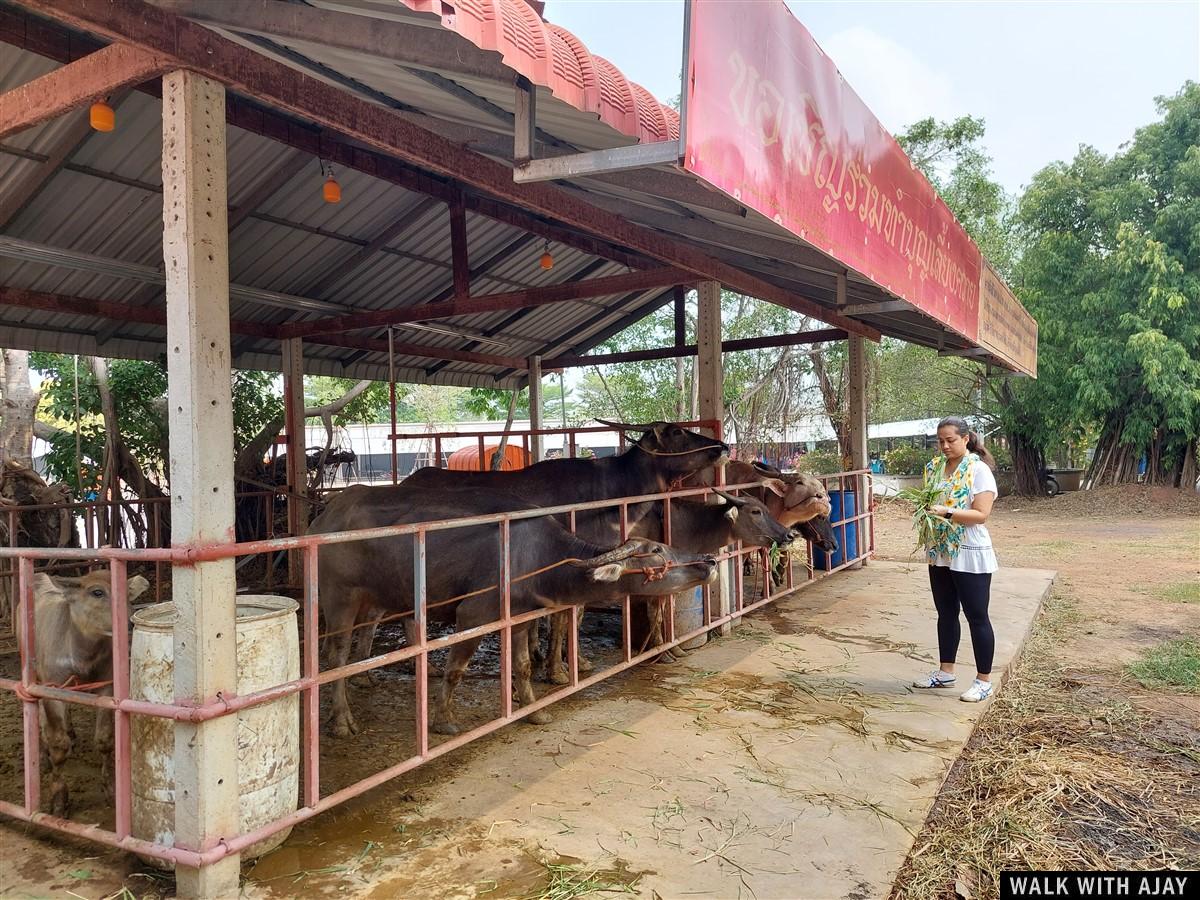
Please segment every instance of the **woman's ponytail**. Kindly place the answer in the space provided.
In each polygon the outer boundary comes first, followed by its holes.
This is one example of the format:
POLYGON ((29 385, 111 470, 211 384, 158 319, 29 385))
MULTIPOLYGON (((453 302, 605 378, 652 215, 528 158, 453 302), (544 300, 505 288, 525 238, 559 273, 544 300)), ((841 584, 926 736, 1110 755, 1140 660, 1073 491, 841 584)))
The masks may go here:
POLYGON ((984 463, 994 472, 996 471, 996 463, 994 458, 988 449, 984 446, 982 441, 975 431, 969 431, 967 435, 967 448, 968 452, 977 454, 984 463))

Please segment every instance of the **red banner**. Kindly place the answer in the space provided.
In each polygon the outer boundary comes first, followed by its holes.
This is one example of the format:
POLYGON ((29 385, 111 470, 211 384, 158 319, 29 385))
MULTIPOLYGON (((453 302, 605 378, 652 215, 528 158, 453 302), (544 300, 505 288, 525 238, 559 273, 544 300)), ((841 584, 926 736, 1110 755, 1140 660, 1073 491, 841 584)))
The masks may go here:
POLYGON ((981 253, 928 182, 845 81, 808 32, 781 1, 694 0, 691 21, 685 168, 974 342, 977 336, 981 271, 981 253))

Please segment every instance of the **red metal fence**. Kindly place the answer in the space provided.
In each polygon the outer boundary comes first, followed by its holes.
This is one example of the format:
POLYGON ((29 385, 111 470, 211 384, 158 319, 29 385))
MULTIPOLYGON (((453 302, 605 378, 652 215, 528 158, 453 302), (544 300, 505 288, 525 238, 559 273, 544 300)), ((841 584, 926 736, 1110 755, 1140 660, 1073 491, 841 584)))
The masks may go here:
MULTIPOLYGON (((666 528, 671 501, 706 494, 709 487, 574 505, 347 532, 272 539, 199 548, 149 549, 76 549, 0 548, 0 560, 15 560, 24 628, 19 640, 21 667, 19 679, 0 679, 0 689, 13 693, 23 704, 24 803, 0 802, 1 814, 101 843, 188 866, 207 865, 309 818, 548 705, 731 621, 828 575, 863 561, 873 553, 874 534, 869 472, 862 470, 821 477, 826 484, 863 484, 868 504, 840 526, 843 548, 849 521, 857 522, 861 539, 856 548, 846 548, 843 563, 827 572, 814 572, 809 546, 806 578, 798 580, 791 565, 778 591, 764 574, 761 596, 746 596, 742 565, 734 564, 729 612, 713 612, 709 587, 704 588, 703 624, 682 634, 674 634, 674 596, 665 600, 664 642, 646 650, 634 650, 631 635, 631 600, 627 595, 622 602, 622 660, 589 676, 580 677, 578 640, 579 606, 568 606, 511 614, 509 587, 517 577, 508 568, 512 521, 550 515, 567 515, 573 527, 575 512, 619 507, 624 539, 629 505, 662 499, 667 502, 666 528), (128 622, 126 587, 128 564, 149 562, 185 566, 206 561, 299 549, 304 557, 301 678, 250 694, 227 696, 208 704, 146 702, 129 697, 129 645, 127 628, 114 628, 112 696, 36 683, 34 651, 33 576, 35 558, 61 563, 106 562, 111 574, 111 612, 114 622, 128 622), (226 836, 213 847, 202 850, 162 845, 131 835, 131 774, 130 715, 146 715, 194 723, 212 719, 301 692, 301 734, 304 753, 301 808, 246 834, 226 836), (418 638, 415 644, 322 672, 317 650, 319 548, 326 545, 401 536, 412 537, 415 569, 413 614, 418 638), (409 659, 415 660, 416 753, 343 788, 322 796, 320 782, 319 689, 324 684, 409 659), (59 700, 115 715, 115 812, 113 829, 77 822, 40 812, 38 700, 59 700), (502 613, 495 622, 435 639, 428 636, 425 543, 430 532, 493 524, 498 529, 502 613), (499 716, 475 728, 430 745, 428 659, 431 652, 492 633, 500 634, 499 716), (520 708, 513 708, 512 633, 514 626, 565 610, 571 618, 568 645, 569 683, 520 708)), ((718 560, 737 560, 760 551, 739 547, 718 556, 718 560)))

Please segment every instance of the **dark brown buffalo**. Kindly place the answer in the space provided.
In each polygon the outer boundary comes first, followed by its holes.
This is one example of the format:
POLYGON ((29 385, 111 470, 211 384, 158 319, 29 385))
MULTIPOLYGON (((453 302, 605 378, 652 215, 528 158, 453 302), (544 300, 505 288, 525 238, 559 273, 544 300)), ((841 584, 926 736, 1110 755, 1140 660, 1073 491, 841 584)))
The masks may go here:
MULTIPOLYGON (((715 492, 726 501, 723 505, 708 504, 696 499, 682 499, 671 502, 671 527, 670 544, 677 550, 693 553, 714 554, 737 541, 752 547, 788 546, 800 536, 798 531, 786 527, 775 520, 762 502, 751 496, 736 496, 720 491, 715 492)), ((565 684, 570 681, 564 664, 564 651, 567 617, 556 616, 552 622, 546 679, 552 683, 565 684)), ((630 536, 659 541, 665 541, 664 512, 661 502, 630 529, 630 536)))
MULTIPOLYGON (((632 593, 671 594, 707 582, 716 575, 716 563, 710 556, 678 553, 656 541, 631 540, 619 545, 599 546, 576 537, 551 516, 512 521, 510 533, 510 609, 514 614, 565 603, 583 604, 606 601, 632 593), (648 580, 648 569, 655 569, 661 580, 648 580)), ((413 610, 414 565, 412 536, 328 544, 319 550, 319 602, 326 622, 328 663, 334 667, 347 664, 355 624, 372 619, 375 610, 406 613, 413 610)), ((498 525, 484 525, 427 532, 427 598, 431 619, 451 617, 460 631, 498 620, 501 613, 498 525)), ((535 508, 510 495, 444 488, 427 492, 409 491, 398 509, 377 491, 355 487, 335 497, 310 527, 310 533, 328 533, 535 508)), ((434 731, 457 734, 452 702, 454 691, 482 637, 453 644, 431 717, 434 731)), ((529 621, 512 627, 514 689, 522 706, 534 702, 528 641, 529 621)), ((343 737, 359 730, 350 712, 344 679, 335 682, 330 724, 334 733, 343 737)), ((542 710, 529 717, 540 725, 551 720, 542 710)))
MULTIPOLYGON (((640 437, 621 455, 598 459, 551 459, 520 470, 491 472, 445 470, 431 467, 418 470, 400 484, 367 488, 371 502, 396 511, 404 510, 414 497, 426 497, 431 492, 448 488, 469 489, 512 497, 519 504, 510 508, 560 506, 664 492, 675 482, 713 465, 721 464, 728 459, 728 445, 672 423, 662 422, 635 425, 604 422, 621 431, 640 433, 640 437)), ((597 545, 611 546, 621 539, 619 507, 580 512, 576 516, 576 534, 597 545)), ((369 625, 361 630, 356 658, 368 656, 375 628, 369 625)), ((630 527, 655 506, 651 502, 629 506, 626 519, 630 527)), ((580 668, 589 671, 590 663, 580 656, 580 668)))

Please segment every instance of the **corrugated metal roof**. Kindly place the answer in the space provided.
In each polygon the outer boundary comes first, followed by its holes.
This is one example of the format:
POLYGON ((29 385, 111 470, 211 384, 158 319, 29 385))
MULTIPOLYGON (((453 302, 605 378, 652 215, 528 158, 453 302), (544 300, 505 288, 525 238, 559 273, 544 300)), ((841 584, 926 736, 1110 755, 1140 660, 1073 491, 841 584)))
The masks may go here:
MULTIPOLYGON (((471 144, 510 162, 515 71, 538 86, 537 123, 544 137, 560 149, 600 149, 678 136, 678 117, 564 30, 545 22, 521 0, 311 0, 308 5, 340 14, 388 20, 416 28, 462 34, 460 57, 502 58, 510 74, 495 78, 405 65, 342 46, 213 24, 207 26, 296 68, 386 105, 420 111, 437 123, 466 126, 471 144)), ((450 227, 446 206, 359 171, 337 168, 343 201, 323 203, 319 159, 231 125, 226 138, 230 213, 252 205, 230 236, 230 280, 242 285, 332 302, 356 311, 403 308, 452 294, 450 227), (392 230, 398 232, 361 261, 361 249, 392 230)), ((151 94, 131 91, 118 98, 116 131, 106 134, 88 133, 41 190, 3 230, 8 236, 158 269, 162 264, 161 173, 161 103, 151 94)), ((700 187, 674 168, 665 168, 586 179, 566 187, 641 224, 667 232, 766 279, 832 307, 830 278, 839 266, 755 213, 700 187), (794 248, 799 260, 755 244, 763 235, 794 248)), ((668 300, 671 289, 655 289, 520 310, 465 316, 429 323, 440 330, 400 328, 397 341, 515 358, 585 351, 616 328, 668 300)), ((541 237, 511 247, 525 232, 495 219, 467 214, 470 264, 492 261, 472 278, 471 294, 482 295, 620 273, 626 268, 541 237), (547 272, 538 263, 545 248, 556 262, 547 272)), ((147 358, 161 353, 166 331, 162 326, 11 307, 0 310, 0 345, 147 358)), ((163 288, 136 280, 0 257, 0 285, 161 308, 163 288)), ((15 135, 0 146, 0 191, 13 190, 37 174, 41 159, 56 153, 79 128, 82 110, 15 135)), ((524 373, 482 364, 402 356, 395 359, 402 378, 449 384, 516 385, 524 373)), ((386 378, 387 353, 322 344, 319 336, 305 342, 308 372, 386 378)), ((0 53, 0 91, 22 84, 58 66, 27 50, 0 53)), ((236 320, 277 324, 326 316, 233 298, 230 312, 236 320)), ((935 324, 915 312, 871 319, 881 330, 926 344, 936 343, 935 324)), ((236 365, 279 369, 278 341, 234 335, 236 365)), ((884 290, 851 275, 851 301, 890 299, 884 290)), ((199 18, 238 7, 195 6, 199 18)), ((356 331, 354 338, 382 338, 386 331, 356 331)), ((499 64, 481 62, 473 71, 489 73, 499 64)))

